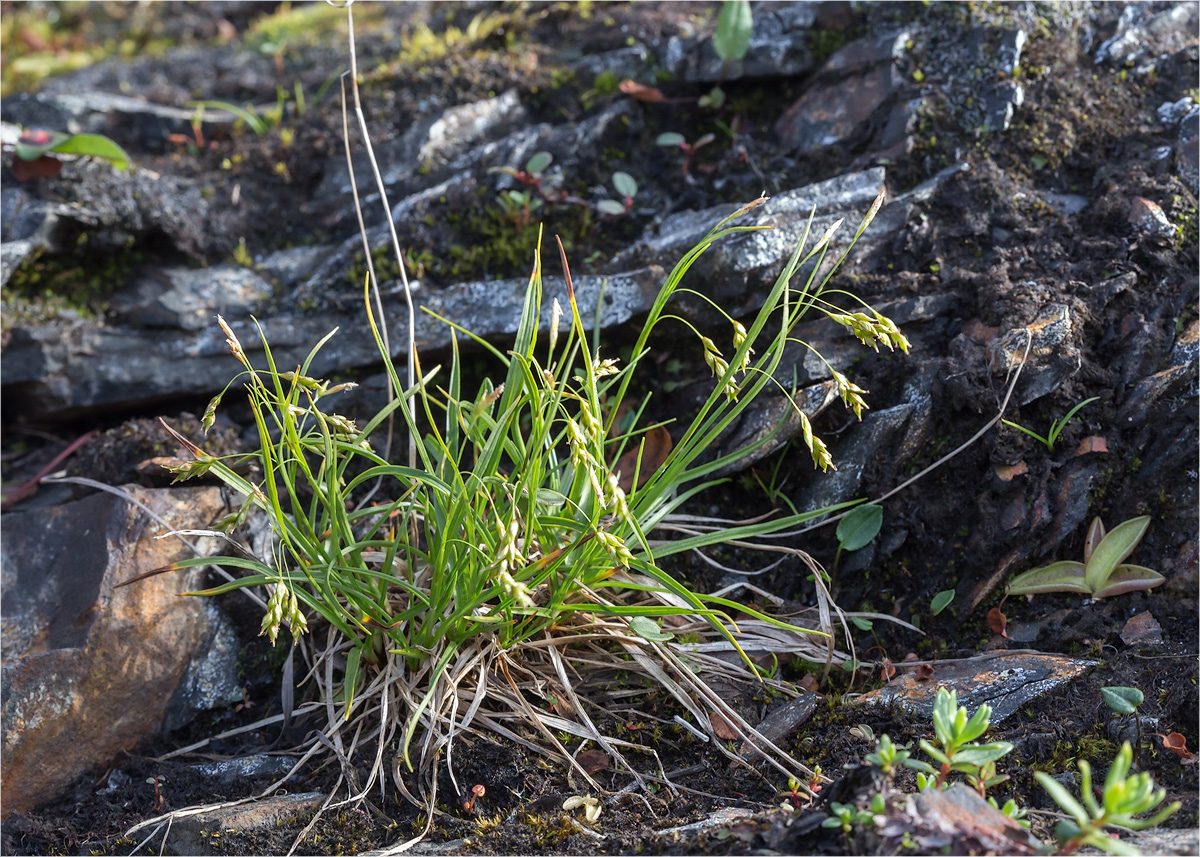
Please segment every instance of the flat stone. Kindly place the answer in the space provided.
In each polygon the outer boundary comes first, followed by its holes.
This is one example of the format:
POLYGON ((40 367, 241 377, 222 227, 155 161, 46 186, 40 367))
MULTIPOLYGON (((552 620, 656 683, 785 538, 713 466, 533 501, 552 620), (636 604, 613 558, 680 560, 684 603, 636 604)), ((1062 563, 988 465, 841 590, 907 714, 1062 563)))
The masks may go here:
MULTIPOLYGON (((72 134, 87 133, 103 134, 126 146, 153 152, 164 152, 168 146, 167 137, 172 134, 182 134, 191 139, 195 110, 156 104, 122 95, 105 92, 90 91, 70 93, 19 93, 5 97, 1 113, 4 118, 27 127, 40 127, 65 130, 72 134)), ((210 138, 215 129, 231 127, 239 118, 223 110, 209 108, 203 112, 202 131, 210 138)))
POLYGON ((893 33, 886 33, 857 39, 845 45, 832 54, 821 69, 821 73, 834 72, 842 73, 858 70, 884 62, 888 62, 900 59, 904 55, 910 36, 910 30, 903 30, 893 33))
POLYGON ((985 702, 992 707, 991 724, 999 724, 1039 697, 1070 681, 1095 665, 1095 661, 1040 654, 998 653, 992 656, 933 664, 933 677, 920 682, 913 672, 905 672, 884 687, 859 697, 858 704, 895 705, 918 717, 931 719, 934 698, 939 687, 957 691, 958 705, 965 706, 971 715, 985 702))
POLYGON ((143 270, 130 287, 114 295, 109 302, 110 308, 120 320, 137 327, 162 327, 194 331, 210 326, 218 314, 229 320, 247 317, 273 295, 273 287, 252 270, 237 265, 223 264, 201 269, 170 267, 143 270))
MULTIPOLYGON (((272 829, 297 816, 315 814, 326 798, 324 794, 317 792, 307 792, 291 795, 281 795, 239 805, 219 808, 206 812, 175 819, 166 837, 165 852, 177 855, 204 855, 228 853, 230 835, 247 835, 257 830, 272 829)), ((156 844, 161 845, 161 840, 156 839, 156 844)))
MULTIPOLYGON (((778 745, 792 734, 809 719, 816 709, 818 702, 818 695, 811 692, 804 692, 799 696, 773 710, 757 725, 756 730, 772 743, 778 745)), ((744 742, 738 754, 749 761, 760 753, 748 742, 744 742)))
POLYGON ((775 125, 775 132, 783 148, 797 150, 802 154, 840 142, 852 136, 862 123, 869 119, 901 84, 899 73, 890 63, 838 82, 820 83, 812 86, 795 102, 791 105, 775 125))
POLYGON ((879 831, 888 845, 888 853, 896 851, 890 844, 910 840, 924 853, 943 852, 957 854, 993 853, 1019 855, 1039 854, 1043 844, 1017 822, 986 802, 977 792, 961 783, 955 783, 945 790, 927 789, 907 797, 904 809, 897 813, 890 813, 879 831))
POLYGON ((1120 631, 1120 638, 1125 644, 1130 646, 1162 643, 1162 627, 1149 610, 1133 615, 1125 624, 1120 631))
POLYGON ((201 776, 208 777, 222 784, 231 784, 241 779, 270 775, 284 775, 294 766, 295 761, 292 757, 257 754, 247 757, 196 764, 189 767, 201 776))
POLYGON ((1025 405, 1054 391, 1079 370, 1082 364, 1082 355, 1074 341, 1078 334, 1075 329, 1074 317, 1070 308, 1063 304, 1051 304, 1043 308, 1031 324, 1024 328, 1011 330, 999 337, 989 348, 989 358, 994 372, 1007 373, 1013 372, 1024 356, 1027 343, 1032 342, 1027 360, 1018 383, 1017 400, 1020 405, 1025 405))
POLYGON ((799 390, 795 396, 759 396, 744 412, 733 435, 722 441, 717 454, 718 458, 749 446, 770 435, 770 439, 757 449, 714 473, 714 479, 740 472, 786 445, 801 430, 801 422, 797 409, 812 420, 837 399, 836 385, 831 380, 799 390))
POLYGON ((1171 224, 1158 204, 1142 197, 1134 197, 1130 204, 1127 219, 1139 233, 1146 236, 1164 240, 1171 240, 1175 234, 1175 227, 1171 224))
MULTIPOLYGON (((2 517, 3 637, 3 691, 2 797, 4 813, 23 812, 53 797, 82 774, 160 730, 192 662, 203 662, 222 621, 210 601, 177 596, 201 587, 206 573, 202 568, 152 577, 120 589, 117 584, 138 574, 193 555, 178 539, 154 539, 164 530, 139 508, 104 492, 67 504, 34 511, 15 510, 2 517)), ((126 485, 125 491, 175 526, 204 526, 224 512, 222 490, 211 487, 150 490, 126 485)))

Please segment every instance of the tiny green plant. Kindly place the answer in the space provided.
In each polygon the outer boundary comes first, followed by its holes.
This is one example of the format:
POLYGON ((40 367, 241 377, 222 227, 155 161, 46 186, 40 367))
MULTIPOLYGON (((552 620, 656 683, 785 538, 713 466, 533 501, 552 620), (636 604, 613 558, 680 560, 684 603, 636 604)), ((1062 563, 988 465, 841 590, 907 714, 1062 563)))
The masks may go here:
POLYGON ((666 132, 659 135, 656 139, 656 145, 666 147, 678 147, 684 155, 681 171, 685 177, 689 176, 693 158, 698 150, 716 139, 714 134, 710 133, 705 134, 693 143, 688 143, 685 137, 677 132, 666 132))
POLYGON ((1083 562, 1063 561, 1024 572, 1013 579, 1006 588, 1009 595, 1030 595, 1057 592, 1086 594, 1098 599, 1160 586, 1166 580, 1160 573, 1145 567, 1124 563, 1146 533, 1150 520, 1148 515, 1124 521, 1108 533, 1099 517, 1094 518, 1085 539, 1083 562))
MULTIPOLYGON (((984 703, 969 720, 966 708, 958 705, 956 691, 940 687, 935 696, 933 708, 933 721, 936 743, 925 739, 920 740, 920 747, 940 765, 934 785, 939 788, 945 787, 947 776, 952 772, 963 772, 982 795, 985 789, 996 782, 994 768, 988 771, 985 767, 1012 751, 1013 744, 1002 741, 980 745, 975 741, 988 730, 992 708, 984 703)), ((918 782, 928 786, 931 781, 918 775, 918 782)))
POLYGON ((1181 807, 1180 801, 1173 802, 1148 818, 1137 818, 1141 814, 1153 811, 1165 800, 1165 789, 1155 787, 1152 776, 1147 771, 1129 776, 1132 759, 1130 743, 1124 742, 1106 776, 1101 800, 1097 801, 1093 791, 1090 764, 1085 760, 1079 760, 1082 804, 1061 784, 1044 772, 1037 771, 1033 774, 1054 800, 1070 817, 1059 822, 1056 828, 1056 836, 1063 854, 1071 854, 1081 847, 1091 846, 1106 852, 1121 855, 1135 855, 1139 853, 1136 848, 1106 833, 1105 828, 1111 826, 1133 830, 1140 830, 1157 826, 1181 807))
POLYGON ((197 109, 203 123, 203 111, 207 109, 222 110, 233 115, 248 127, 257 136, 262 136, 266 134, 282 120, 282 110, 276 116, 276 108, 271 108, 265 111, 261 111, 253 107, 243 107, 229 102, 217 100, 200 100, 188 102, 187 106, 197 109))
POLYGON ((834 801, 830 802, 830 816, 822 822, 822 827, 829 828, 838 828, 846 835, 851 835, 856 827, 869 825, 874 826, 876 817, 883 815, 886 811, 886 802, 883 794, 877 793, 872 797, 868 810, 861 810, 852 804, 845 804, 834 801))
MULTIPOLYGON (((718 16, 717 27, 713 37, 713 46, 716 53, 724 62, 720 76, 722 84, 730 64, 742 60, 748 51, 753 27, 752 11, 748 0, 725 0, 718 16)), ((725 103, 725 95, 720 83, 708 93, 700 98, 698 104, 702 107, 720 108, 725 103)))
POLYGON ((879 768, 887 777, 893 777, 898 771, 901 766, 929 773, 933 770, 928 764, 912 758, 909 751, 894 744, 889 735, 884 733, 879 738, 875 752, 868 754, 865 758, 868 763, 879 768))
POLYGON ((639 188, 635 179, 627 173, 618 171, 613 174, 613 186, 618 195, 618 199, 605 199, 598 202, 595 208, 603 214, 619 217, 629 212, 633 205, 634 198, 637 194, 639 188))
POLYGON ((118 170, 125 170, 130 162, 129 156, 118 144, 106 136, 97 134, 70 134, 62 132, 39 129, 26 129, 21 135, 15 147, 16 157, 24 161, 34 161, 44 156, 55 154, 68 154, 95 157, 109 162, 118 170))
POLYGON ((1110 687, 1101 687, 1101 694, 1107 706, 1116 713, 1123 716, 1133 716, 1135 728, 1136 740, 1135 747, 1140 759, 1140 754, 1142 741, 1141 734, 1141 719, 1137 714, 1138 707, 1144 702, 1144 694, 1139 688, 1118 686, 1110 687))
POLYGON ((1091 397, 1076 404, 1063 418, 1052 422, 1045 437, 1026 427, 1006 419, 1001 421, 1007 425, 1034 438, 1044 444, 1049 452, 1053 452, 1055 444, 1066 426, 1082 408, 1093 402, 1098 401, 1099 397, 1091 397))

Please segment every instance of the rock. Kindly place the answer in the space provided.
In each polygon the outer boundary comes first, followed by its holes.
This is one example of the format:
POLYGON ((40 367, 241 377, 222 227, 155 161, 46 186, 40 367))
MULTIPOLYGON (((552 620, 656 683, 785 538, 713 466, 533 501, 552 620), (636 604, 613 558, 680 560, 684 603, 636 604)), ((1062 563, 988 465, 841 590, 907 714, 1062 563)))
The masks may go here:
POLYGON ((230 321, 246 317, 273 295, 272 287, 251 270, 237 265, 217 265, 203 269, 168 267, 143 270, 130 287, 116 295, 110 302, 110 309, 118 320, 136 327, 151 328, 173 328, 185 331, 196 331, 212 325, 216 315, 220 314, 230 321))
POLYGON ((740 472, 784 446, 800 432, 801 424, 796 408, 812 420, 837 399, 836 386, 832 380, 799 390, 794 397, 761 395, 747 407, 731 436, 721 442, 716 457, 722 457, 760 441, 770 435, 770 439, 753 452, 715 472, 712 477, 719 478, 740 472))
POLYGON ((654 834, 658 838, 675 839, 684 834, 700 833, 715 827, 720 827, 740 820, 752 818, 754 814, 751 810, 737 807, 726 807, 715 810, 707 817, 699 821, 658 831, 654 834))
POLYGON ((252 756, 202 763, 188 766, 202 776, 211 778, 222 785, 231 785, 239 780, 265 776, 284 775, 296 764, 293 757, 258 754, 252 756))
POLYGON ((72 222, 78 217, 78 213, 68 205, 33 198, 20 187, 6 186, 0 192, 2 211, 0 225, 3 235, 3 242, 0 246, 0 285, 6 285, 24 260, 39 251, 57 252, 62 249, 72 222))
POLYGON ((1195 101, 1188 95, 1175 102, 1164 102, 1155 110, 1160 122, 1171 125, 1178 125, 1195 105, 1195 101))
POLYGON ((992 706, 991 724, 1002 722, 1042 695, 1050 692, 1096 665, 1095 661, 1066 658, 1058 655, 998 653, 992 655, 937 663, 930 678, 921 682, 914 671, 907 671, 882 688, 867 693, 858 699, 858 704, 896 705, 915 716, 929 720, 932 716, 933 700, 940 686, 957 691, 958 705, 965 706, 971 716, 983 702, 992 706))
MULTIPOLYGON (((181 703, 215 705, 229 700, 213 697, 236 686, 236 646, 213 602, 176 597, 203 584, 204 569, 160 575, 120 589, 117 584, 141 573, 193 555, 179 540, 152 538, 164 530, 142 510, 107 493, 98 493, 65 505, 30 512, 12 511, 1 518, 3 529, 3 813, 24 812, 51 798, 80 775, 160 730, 177 694, 181 703), (191 679, 185 678, 194 664, 198 665, 191 679)), ((225 510, 221 490, 210 487, 149 490, 127 485, 126 492, 175 526, 205 525, 225 510)))
MULTIPOLYGON (((757 731, 770 742, 779 746, 808 720, 816 709, 818 702, 818 694, 810 692, 804 692, 797 697, 771 711, 756 727, 757 731)), ((748 742, 744 742, 739 752, 740 757, 748 760, 758 756, 759 752, 748 742)))
POLYGON ((1021 106, 1024 101, 1024 89, 1021 85, 1011 81, 1004 81, 986 87, 984 97, 984 108, 986 119, 986 130, 993 131, 1006 131, 1010 127, 1015 109, 1021 106))
POLYGON ((898 71, 891 64, 878 67, 842 81, 815 84, 787 109, 775 126, 776 135, 784 148, 797 150, 802 154, 849 139, 864 122, 869 119, 902 84, 898 71))
POLYGON ((1099 46, 1094 55, 1096 64, 1106 64, 1118 67, 1129 66, 1182 49, 1195 41, 1197 30, 1200 26, 1200 10, 1195 3, 1179 3, 1148 17, 1148 5, 1130 3, 1123 9, 1115 34, 1099 46))
POLYGON ((749 47, 744 59, 727 63, 716 54, 711 37, 685 40, 673 35, 666 43, 661 65, 689 83, 715 83, 732 80, 798 76, 811 70, 814 63, 808 45, 811 29, 817 15, 808 3, 773 3, 759 6, 755 11, 749 47))
POLYGON ((903 56, 910 38, 910 30, 901 31, 860 38, 845 45, 830 56, 822 68, 821 75, 832 72, 843 73, 861 70, 884 62, 900 60, 903 56))
POLYGON ((1120 632, 1120 638, 1128 646, 1157 644, 1162 642, 1162 627, 1148 610, 1134 615, 1125 623, 1120 632))
POLYGON ((254 835, 255 831, 276 828, 298 816, 310 816, 318 810, 326 799, 324 794, 317 792, 304 792, 292 795, 278 795, 262 800, 221 807, 200 813, 176 818, 165 836, 165 845, 156 836, 156 843, 167 853, 179 855, 203 855, 227 853, 236 847, 240 838, 254 835))
POLYGON ((1165 241, 1171 240, 1175 235, 1175 228, 1166 217, 1160 206, 1156 203, 1142 197, 1134 197, 1129 206, 1128 222, 1133 225, 1136 231, 1142 236, 1165 241))
POLYGON ((903 841, 913 842, 923 853, 941 852, 957 854, 994 853, 1025 855, 1041 853, 1042 844, 1017 822, 986 802, 977 792, 961 783, 955 783, 945 790, 928 789, 907 797, 903 810, 890 812, 879 831, 886 843, 886 853, 894 853, 903 841))
MULTIPOLYGON (((16 122, 23 126, 66 131, 73 134, 86 133, 102 134, 129 148, 160 153, 168 148, 168 135, 180 134, 192 139, 195 110, 160 105, 122 95, 92 91, 69 93, 17 93, 5 98, 0 113, 6 121, 16 122)), ((209 138, 217 129, 228 130, 238 118, 223 110, 208 108, 203 112, 202 133, 209 138)))
POLYGON ((1052 304, 1043 308, 1033 322, 1025 328, 1011 330, 999 337, 989 348, 989 360, 994 372, 1008 374, 1015 370, 1024 357, 1027 343, 1032 343, 1015 393, 1018 404, 1025 405, 1054 391, 1079 370, 1082 364, 1082 355, 1075 341, 1078 337, 1071 308, 1063 304, 1052 304))

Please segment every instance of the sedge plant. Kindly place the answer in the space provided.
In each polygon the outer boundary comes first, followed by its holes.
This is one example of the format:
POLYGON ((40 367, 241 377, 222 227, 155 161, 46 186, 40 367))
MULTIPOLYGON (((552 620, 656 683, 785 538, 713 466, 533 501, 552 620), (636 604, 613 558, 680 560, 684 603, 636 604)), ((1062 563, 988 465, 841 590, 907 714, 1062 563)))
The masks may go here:
MULTIPOLYGON (((595 727, 575 689, 606 664, 639 673, 706 725, 714 712, 744 735, 778 770, 809 782, 813 774, 757 732, 706 683, 705 675, 783 684, 761 676, 745 653, 747 642, 786 635, 790 652, 817 662, 846 658, 834 647, 830 597, 818 580, 819 626, 782 621, 731 599, 692 591, 661 568, 668 556, 733 542, 740 545, 833 511, 839 506, 660 541, 650 538, 693 496, 720 481, 714 475, 772 440, 771 434, 727 455, 712 456, 716 441, 769 386, 797 323, 813 308, 827 313, 826 284, 883 203, 881 193, 839 258, 824 265, 836 224, 813 244, 807 228, 756 316, 706 335, 670 310, 685 275, 713 243, 759 227, 733 224, 767 199, 754 200, 717 224, 670 272, 648 313, 627 363, 604 355, 587 331, 560 243, 566 300, 545 302, 542 254, 536 253, 515 339, 504 351, 445 318, 453 333, 447 366, 423 368, 409 325, 409 383, 402 382, 387 344, 382 310, 364 287, 367 318, 395 394, 390 403, 361 426, 330 407, 346 386, 314 377, 312 363, 335 329, 296 367, 279 366, 258 323, 255 364, 233 326, 218 319, 241 372, 209 405, 202 422, 211 427, 223 397, 241 381, 257 424, 256 478, 243 477, 239 461, 214 456, 180 438, 195 459, 175 469, 180 479, 210 472, 246 499, 217 529, 232 532, 253 512, 265 514, 277 539, 267 556, 242 547, 234 555, 177 563, 163 570, 213 563, 243 576, 198 594, 213 595, 243 587, 266 586, 270 593, 262 630, 274 643, 286 628, 294 642, 319 632, 326 642, 308 655, 330 719, 323 742, 347 756, 369 741, 376 755, 359 797, 389 768, 400 794, 428 811, 436 806, 438 774, 443 764, 454 782, 454 735, 467 728, 492 730, 572 766, 596 793, 604 789, 563 747, 560 734, 591 739, 638 780, 642 779, 622 753, 638 746, 607 737, 595 727), (695 416, 671 432, 678 437, 662 462, 644 465, 646 399, 633 396, 633 377, 650 356, 649 339, 659 324, 685 324, 715 377, 712 391, 695 416), (496 375, 467 390, 458 337, 469 337, 493 357, 496 375), (409 462, 397 465, 375 448, 388 419, 397 417, 409 439, 409 462), (536 730, 541 741, 522 739, 511 729, 514 719, 536 730)), ((893 323, 875 313, 870 342, 907 350, 908 344, 893 323)), ((803 438, 817 467, 831 466, 829 452, 799 412, 803 438)), ((858 411, 859 394, 847 389, 847 405, 858 411)))

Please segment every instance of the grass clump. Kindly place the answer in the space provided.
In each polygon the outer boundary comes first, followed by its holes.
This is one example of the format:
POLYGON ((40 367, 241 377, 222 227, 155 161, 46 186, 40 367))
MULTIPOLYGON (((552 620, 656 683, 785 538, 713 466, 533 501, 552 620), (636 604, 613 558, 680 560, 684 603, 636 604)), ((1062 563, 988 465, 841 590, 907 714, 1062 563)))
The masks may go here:
MULTIPOLYGON (((265 585, 270 592, 261 629, 274 642, 285 626, 307 657, 329 723, 308 754, 329 746, 345 764, 360 747, 372 746, 375 758, 367 778, 348 773, 361 799, 389 769, 399 794, 424 809, 428 833, 443 764, 461 796, 454 765, 455 733, 467 729, 492 731, 573 767, 590 795, 606 791, 564 747, 567 740, 591 740, 642 787, 648 785, 625 754, 655 750, 602 734, 591 718, 604 714, 605 693, 576 694, 593 677, 618 671, 631 677, 622 693, 667 693, 684 714, 675 718, 697 735, 733 728, 778 770, 807 784, 819 778, 753 729, 708 683, 710 678, 764 683, 790 696, 795 690, 758 672, 746 651, 786 652, 818 663, 853 660, 834 646, 835 612, 819 568, 804 552, 789 548, 813 569, 819 603, 812 613, 786 622, 725 597, 692 591, 661 569, 662 559, 725 544, 755 548, 757 539, 827 513, 829 509, 766 520, 725 522, 679 515, 689 498, 720 481, 713 475, 772 441, 771 434, 727 455, 713 456, 716 441, 769 386, 796 325, 810 311, 823 312, 870 346, 908 347, 894 323, 867 308, 845 311, 827 302, 829 279, 855 242, 831 266, 824 263, 837 223, 814 243, 807 229, 756 315, 742 323, 723 313, 727 327, 704 334, 671 310, 674 297, 685 291, 682 278, 712 244, 760 227, 735 225, 733 221, 767 201, 765 197, 742 206, 684 255, 663 283, 625 363, 601 353, 598 322, 590 337, 583 323, 597 308, 578 305, 562 243, 563 300, 546 295, 541 252, 537 250, 514 343, 503 351, 454 323, 449 365, 424 369, 416 353, 409 315, 408 380, 402 383, 386 341, 387 323, 372 308, 370 278, 363 289, 370 328, 391 381, 394 400, 361 427, 328 407, 332 396, 349 386, 312 377, 310 365, 333 331, 296 368, 277 366, 260 326, 261 356, 255 365, 232 326, 219 321, 242 372, 209 405, 202 422, 211 427, 221 399, 241 379, 259 432, 255 480, 245 477, 239 461, 217 457, 177 436, 195 459, 175 469, 180 479, 210 472, 246 499, 217 529, 233 533, 253 510, 266 514, 277 540, 265 556, 237 543, 237 555, 184 561, 169 568, 211 564, 243 575, 197 595, 265 585), (635 373, 653 359, 648 343, 657 326, 671 321, 695 336, 714 377, 713 389, 694 417, 679 426, 643 425, 648 400, 630 393, 635 373), (457 337, 475 339, 495 360, 496 375, 465 390, 457 337), (395 418, 410 444, 407 464, 394 463, 376 447, 395 418), (674 531, 674 541, 653 537, 656 531, 674 531)), ((830 467, 831 457, 803 413, 796 411, 815 466, 830 467)), ((860 414, 863 391, 835 372, 846 406, 860 414)), ((750 750, 715 739, 711 744, 737 762, 750 750)), ((860 237, 884 199, 879 195, 854 237, 860 237)))

